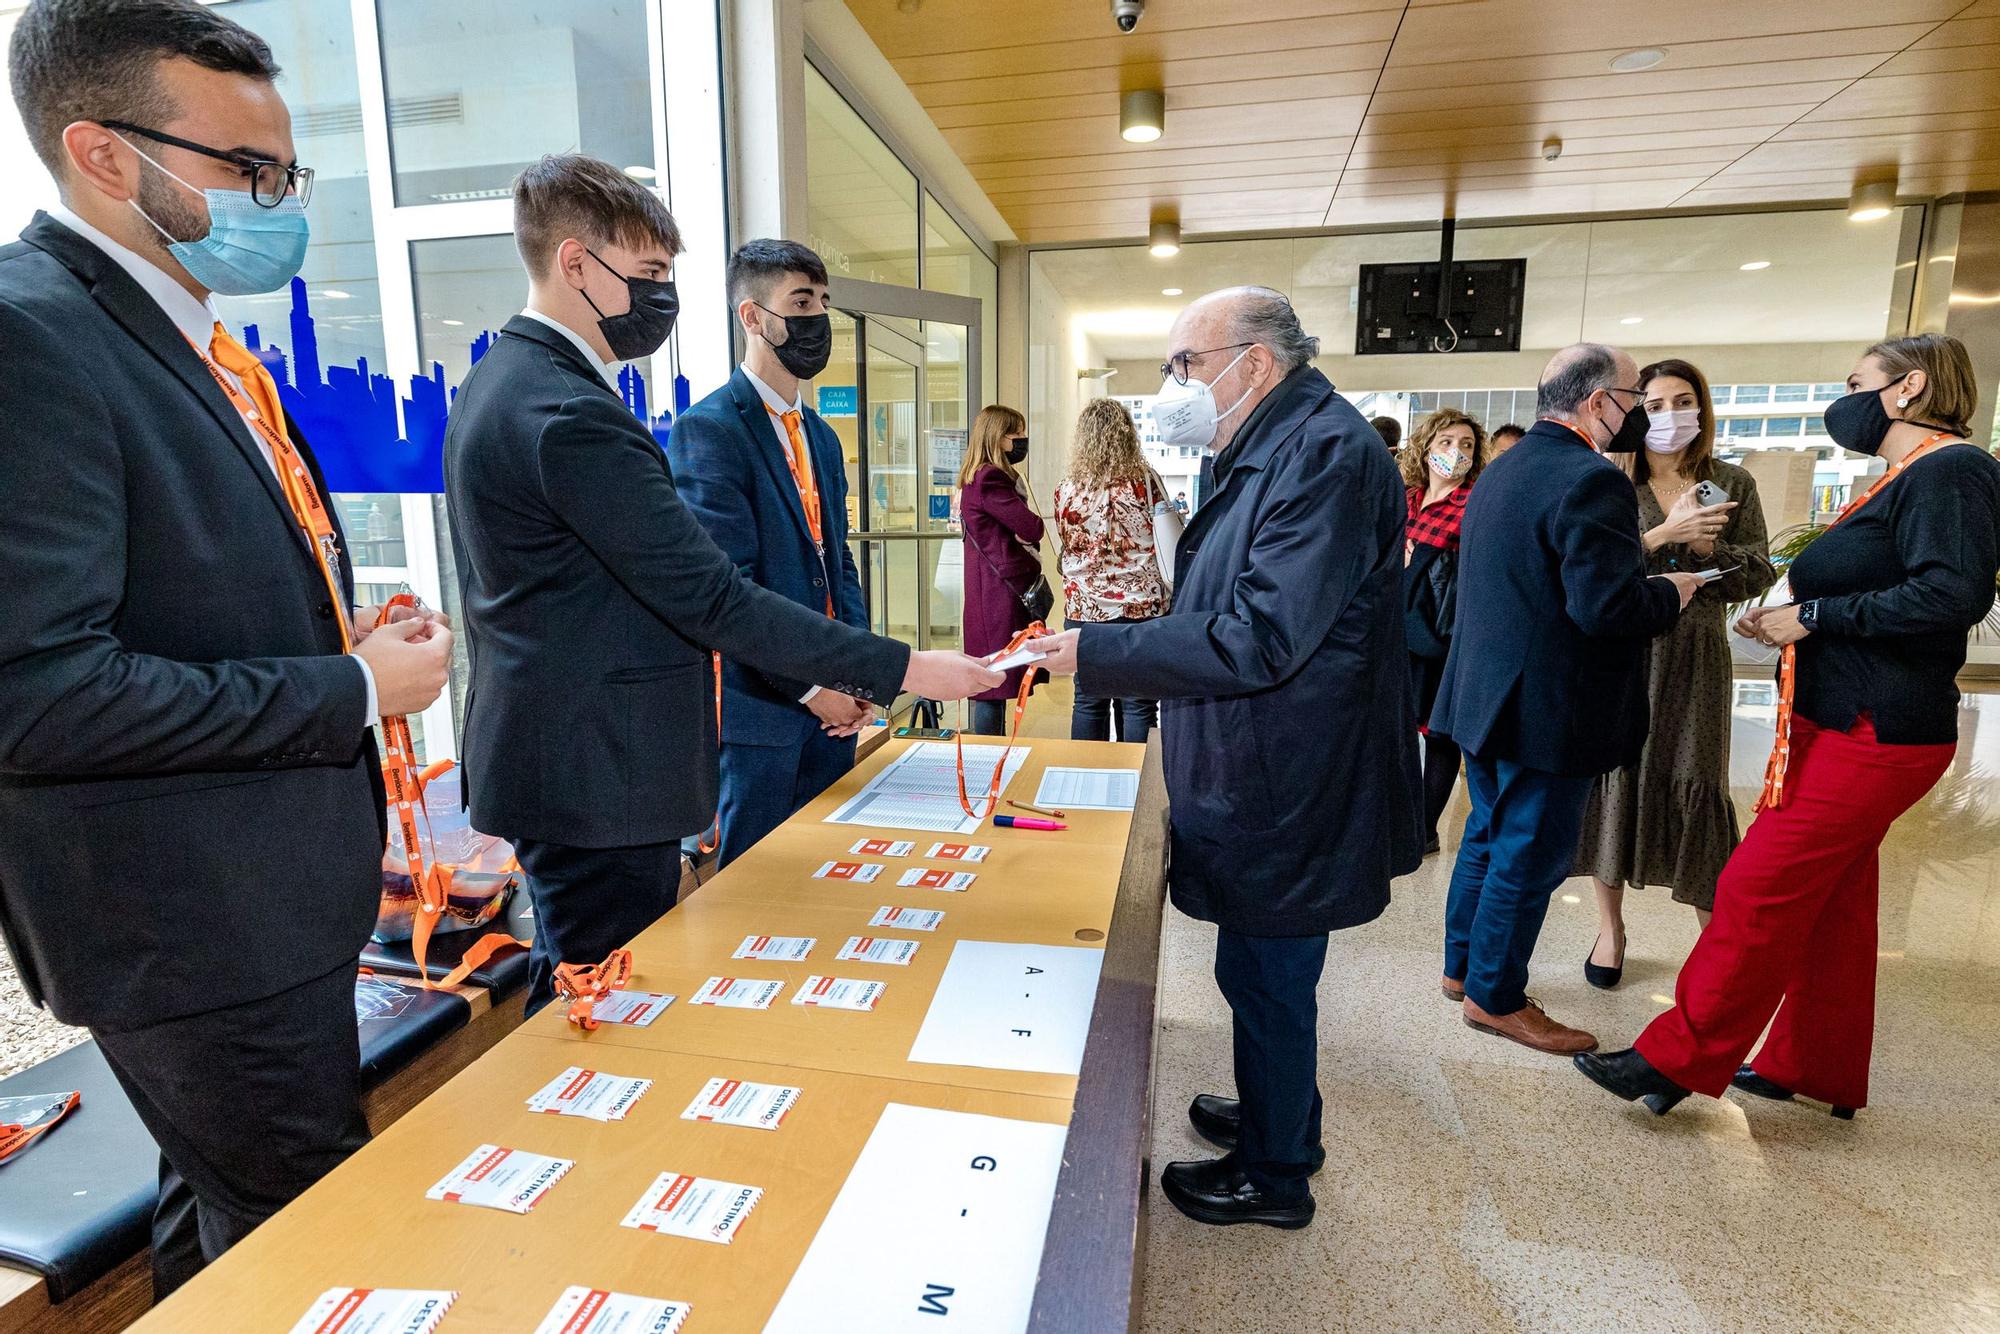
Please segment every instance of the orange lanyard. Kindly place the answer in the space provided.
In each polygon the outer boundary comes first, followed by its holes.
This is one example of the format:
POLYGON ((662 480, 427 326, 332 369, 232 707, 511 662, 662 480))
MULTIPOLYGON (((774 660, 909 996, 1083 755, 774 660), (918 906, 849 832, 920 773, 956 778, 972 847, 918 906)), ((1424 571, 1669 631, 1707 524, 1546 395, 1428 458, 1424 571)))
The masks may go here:
POLYGON ((1572 423, 1555 418, 1550 417, 1540 419, 1555 425, 1560 426, 1574 434, 1588 447, 1595 453, 1603 453, 1588 435, 1572 423))
POLYGON ((80 1105, 80 1092, 72 1091, 45 1105, 43 1113, 32 1123, 0 1122, 0 1163, 25 1147, 60 1121, 70 1112, 80 1105))
MULTIPOLYGON (((1781 807, 1784 799, 1786 773, 1788 766, 1796 684, 1796 641, 1783 647, 1779 673, 1779 696, 1773 749, 1767 763, 1764 785, 1754 809, 1758 812, 1781 807)), ((1940 447, 1941 442, 1955 438, 1948 432, 1937 432, 1930 436, 1895 465, 1891 467, 1864 492, 1841 509, 1826 528, 1835 527, 1868 502, 1916 460, 1940 447)))
POLYGON ((284 495, 305 536, 328 589, 344 652, 352 650, 354 639, 349 606, 339 578, 339 556, 333 523, 303 460, 282 429, 221 371, 205 353, 190 340, 190 345, 232 405, 270 449, 284 495))
MULTIPOLYGON (((956 765, 959 801, 966 814, 983 821, 997 811, 1005 766, 1012 749, 1016 744, 1026 705, 1035 681, 1036 670, 1033 663, 1023 667, 1022 681, 1014 702, 1009 736, 980 800, 985 808, 975 811, 965 780, 963 729, 959 729, 955 739, 957 744, 956 765)), ((1019 650, 1031 639, 1045 637, 1048 633, 1044 623, 1037 621, 1015 635, 1004 648, 994 655, 992 660, 1001 659, 1019 650)))
MULTIPOLYGON (((446 904, 442 880, 427 873, 415 814, 422 802, 422 784, 416 772, 414 747, 406 716, 385 716, 380 720, 384 751, 382 769, 388 802, 395 809, 403 837, 405 860, 420 907, 413 928, 413 950, 420 963, 424 957, 424 950, 446 904)), ((391 609, 397 606, 419 607, 416 597, 408 592, 395 595, 381 608, 375 629, 387 623, 391 609)))

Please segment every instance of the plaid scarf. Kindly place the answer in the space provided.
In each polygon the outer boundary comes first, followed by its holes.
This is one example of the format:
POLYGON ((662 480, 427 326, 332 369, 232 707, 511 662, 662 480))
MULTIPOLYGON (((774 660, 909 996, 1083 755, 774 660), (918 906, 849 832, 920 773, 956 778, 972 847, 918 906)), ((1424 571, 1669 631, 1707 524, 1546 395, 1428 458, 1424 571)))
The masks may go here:
POLYGON ((1439 501, 1427 507, 1423 503, 1426 488, 1416 487, 1407 488, 1408 522, 1406 537, 1409 544, 1421 544, 1456 552, 1459 547, 1465 509, 1471 488, 1469 484, 1461 484, 1439 501))

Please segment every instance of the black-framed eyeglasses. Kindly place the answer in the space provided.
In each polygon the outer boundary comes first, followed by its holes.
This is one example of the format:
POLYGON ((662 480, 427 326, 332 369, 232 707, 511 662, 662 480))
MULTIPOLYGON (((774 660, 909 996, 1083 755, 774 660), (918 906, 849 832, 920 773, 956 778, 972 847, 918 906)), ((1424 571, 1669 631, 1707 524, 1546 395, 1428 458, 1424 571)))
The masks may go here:
POLYGON ((309 202, 315 175, 314 169, 217 149, 124 121, 106 120, 99 123, 110 129, 136 134, 151 140, 232 164, 248 174, 251 185, 250 194, 256 204, 266 208, 276 208, 289 194, 296 193, 302 207, 309 202))
POLYGON ((1173 354, 1168 361, 1162 363, 1159 369, 1163 377, 1170 376, 1177 384, 1186 385, 1190 377, 1190 365, 1193 360, 1219 352, 1246 348, 1253 345, 1249 341, 1201 351, 1184 351, 1173 354))

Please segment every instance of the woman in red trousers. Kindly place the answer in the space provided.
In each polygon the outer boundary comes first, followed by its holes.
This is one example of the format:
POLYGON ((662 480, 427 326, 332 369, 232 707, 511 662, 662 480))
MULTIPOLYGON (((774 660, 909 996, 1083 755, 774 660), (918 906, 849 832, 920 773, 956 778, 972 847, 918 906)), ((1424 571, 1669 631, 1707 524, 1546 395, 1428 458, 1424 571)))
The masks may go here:
POLYGON ((1827 433, 1849 451, 1880 456, 1889 465, 1796 560, 1789 573, 1793 604, 1750 611, 1737 631, 1783 649, 1777 736, 1757 817, 1720 878, 1713 918, 1678 975, 1675 1003, 1624 1052, 1576 1055, 1576 1067, 1604 1088, 1662 1115, 1691 1091, 1719 1097, 1729 1086, 1779 1101, 1798 1095, 1829 1103, 1842 1118, 1866 1103, 1874 1015, 1879 847, 1892 822, 1928 792, 1953 759, 1957 729, 1956 673, 1965 661, 1967 633, 1992 607, 2000 561, 2000 464, 1964 439, 1977 391, 1967 351, 1955 337, 1927 335, 1886 341, 1869 350, 1846 383, 1850 392, 1826 410, 1827 433), (1753 1062, 1740 1065, 1769 1023, 1771 1032, 1753 1062))

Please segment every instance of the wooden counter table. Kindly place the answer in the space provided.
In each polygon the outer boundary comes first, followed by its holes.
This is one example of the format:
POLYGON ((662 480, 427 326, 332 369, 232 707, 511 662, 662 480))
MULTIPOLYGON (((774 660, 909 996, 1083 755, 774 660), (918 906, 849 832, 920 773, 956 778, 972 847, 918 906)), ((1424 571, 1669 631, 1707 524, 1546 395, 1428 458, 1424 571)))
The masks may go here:
MULTIPOLYGON (((672 993, 678 999, 648 1027, 605 1025, 587 1035, 567 1026, 559 1003, 522 1026, 140 1323, 141 1331, 289 1330, 323 1291, 337 1287, 457 1290, 442 1331, 533 1330, 569 1284, 692 1303, 685 1334, 727 1334, 764 1328, 889 1104, 1063 1126, 1081 1111, 1078 1074, 913 1062, 910 1051, 958 941, 1091 950, 1107 964, 1083 1059, 1082 1078, 1115 1104, 1118 1130, 1093 1146, 1073 1134, 1061 1150, 1063 1188, 1037 1188, 1056 1202, 1048 1233, 1073 1249, 1082 1226, 1105 1232, 1104 1265, 1079 1278, 1074 1323, 1049 1323, 1048 1257, 1031 1237, 1043 1267, 1035 1327, 1104 1334, 1126 1325, 1136 1305, 1106 1325, 1102 1298, 1135 1291, 1149 1051, 1131 1052, 1133 1024, 1149 1025, 1163 887, 1163 812, 1154 756, 1132 746, 1035 740, 1007 795, 1030 801, 1047 765, 1148 770, 1137 812, 1072 812, 1064 833, 991 828, 967 836, 824 823, 822 819, 909 745, 894 741, 634 941, 634 989, 672 993), (728 1246, 619 1226, 661 1171, 759 1187, 765 1192, 728 1246), (483 1143, 576 1160, 527 1215, 426 1200, 424 1192, 483 1143), (524 1100, 572 1066, 654 1081, 622 1122, 529 1113, 524 1100), (798 1087, 799 1100, 776 1132, 681 1119, 706 1082, 718 1077, 798 1087), (884 982, 875 1011, 818 1010, 789 1003, 808 973, 884 982), (765 1011, 693 1007, 689 998, 711 976, 780 980, 783 991, 765 1011), (919 949, 906 967, 834 959, 850 935, 916 940, 919 949), (745 935, 815 936, 817 943, 804 963, 731 959, 745 935), (897 887, 902 871, 942 866, 978 875, 965 893, 897 887), (868 919, 883 905, 942 910, 936 932, 870 928, 868 919), (1094 1187, 1084 1213, 1065 1220, 1073 1175, 1083 1169, 1118 1183, 1116 1215, 1101 1219, 1108 1192, 1094 1187), (874 884, 813 880, 812 871, 827 860, 879 860, 887 868, 874 884), (994 850, 984 863, 931 862, 922 855, 936 841, 985 843, 994 850), (915 842, 907 858, 855 857, 847 849, 871 836, 915 842), (1144 1014, 1135 1022, 1131 1002, 1142 990, 1144 1014)), ((903 1293, 883 1293, 884 1310, 826 1314, 825 1331, 903 1329, 915 1307, 903 1293)), ((896 1183, 913 1214, 944 1207, 927 1178, 896 1183)), ((924 1320, 914 1327, 989 1328, 975 1322, 924 1320)), ((1014 1284, 1023 1328, 1030 1276, 1014 1284)))

